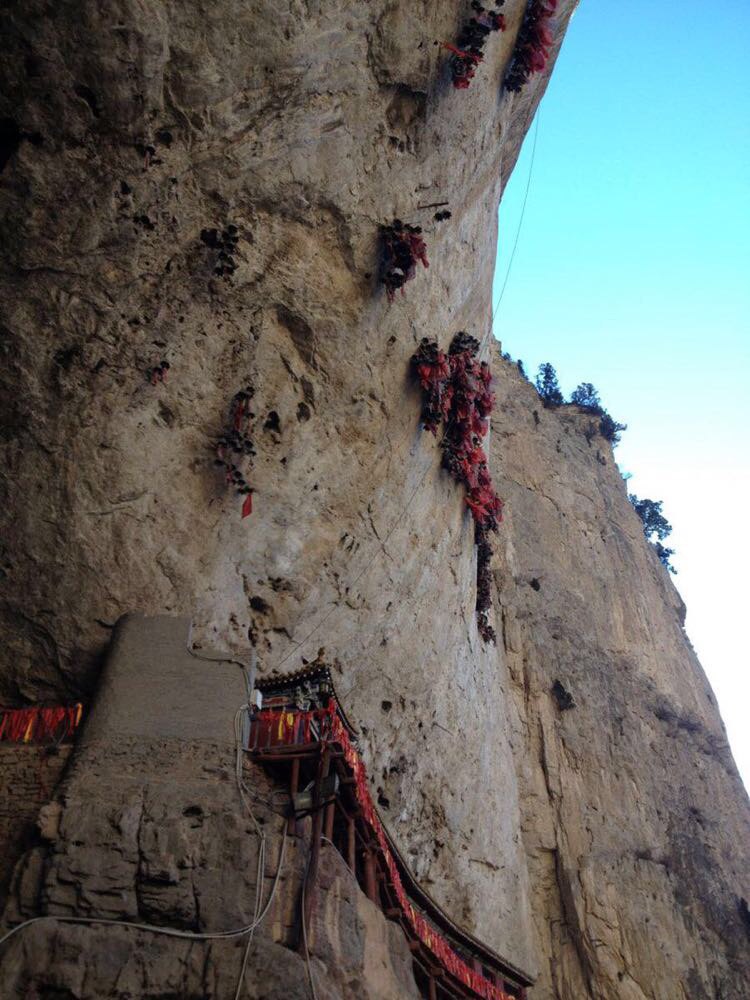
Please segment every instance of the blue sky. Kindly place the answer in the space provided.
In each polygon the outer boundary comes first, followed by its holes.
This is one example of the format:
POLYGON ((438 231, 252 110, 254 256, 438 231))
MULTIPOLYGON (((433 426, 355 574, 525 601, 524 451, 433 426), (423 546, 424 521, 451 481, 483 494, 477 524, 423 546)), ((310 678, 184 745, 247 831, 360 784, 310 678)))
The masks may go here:
MULTIPOLYGON (((715 4, 634 2, 623 4, 583 0, 574 17, 542 106, 529 196, 510 276, 495 322, 495 334, 532 375, 542 360, 554 363, 566 396, 581 381, 593 381, 612 416, 629 425, 616 455, 636 495, 661 500, 674 529, 666 543, 675 548, 676 583, 688 607, 687 630, 718 697, 736 761, 750 788, 750 638, 744 623, 750 614, 750 501, 750 449, 747 430, 750 405, 750 5, 746 0, 720 0, 715 4)), ((534 142, 531 130, 500 208, 500 244, 495 284, 495 301, 502 286, 519 221, 534 142)))

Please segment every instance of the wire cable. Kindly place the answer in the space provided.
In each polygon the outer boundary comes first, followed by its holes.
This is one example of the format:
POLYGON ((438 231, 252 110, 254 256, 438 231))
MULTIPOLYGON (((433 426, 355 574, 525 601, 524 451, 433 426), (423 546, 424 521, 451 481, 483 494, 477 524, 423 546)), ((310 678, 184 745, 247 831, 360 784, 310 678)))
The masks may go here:
POLYGON ((265 917, 272 902, 278 884, 283 863, 287 837, 285 825, 279 859, 279 863, 269 899, 258 919, 245 926, 219 932, 193 932, 172 928, 107 918, 63 916, 57 915, 44 915, 30 918, 14 927, 0 938, 0 946, 26 927, 43 922, 52 922, 95 926, 99 925, 123 927, 170 937, 196 941, 215 940, 228 940, 244 936, 254 930, 265 917))
POLYGON ((266 837, 253 812, 249 800, 249 791, 242 774, 242 732, 241 719, 248 706, 244 705, 237 710, 234 721, 236 750, 235 775, 241 801, 252 821, 259 840, 259 845, 253 918, 250 923, 241 927, 217 932, 195 932, 131 921, 126 921, 108 918, 43 915, 28 919, 7 931, 0 939, 0 947, 22 930, 34 924, 48 922, 94 926, 110 926, 123 927, 164 936, 194 941, 229 940, 249 935, 243 958, 235 999, 239 1000, 254 932, 267 915, 277 891, 284 864, 287 836, 287 825, 285 821, 276 872, 267 901, 263 906, 262 897, 265 869, 266 837))
POLYGON ((505 277, 498 300, 493 311, 490 333, 494 327, 494 322, 507 286, 518 245, 526 208, 531 182, 537 146, 540 116, 540 106, 537 109, 531 158, 521 213, 505 277))

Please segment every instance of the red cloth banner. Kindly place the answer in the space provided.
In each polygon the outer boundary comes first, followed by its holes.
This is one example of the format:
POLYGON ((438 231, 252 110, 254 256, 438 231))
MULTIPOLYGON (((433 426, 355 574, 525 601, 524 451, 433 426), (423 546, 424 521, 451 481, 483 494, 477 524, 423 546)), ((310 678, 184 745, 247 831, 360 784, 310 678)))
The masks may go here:
POLYGON ((39 743, 60 742, 73 736, 82 718, 83 707, 80 702, 71 706, 41 707, 37 706, 23 709, 10 709, 0 711, 0 741, 26 744, 39 743))

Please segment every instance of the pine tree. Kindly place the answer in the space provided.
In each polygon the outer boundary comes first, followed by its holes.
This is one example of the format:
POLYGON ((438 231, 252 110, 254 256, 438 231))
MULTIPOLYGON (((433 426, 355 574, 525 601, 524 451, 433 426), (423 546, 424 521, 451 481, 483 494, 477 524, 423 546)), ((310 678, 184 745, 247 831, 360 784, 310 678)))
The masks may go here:
POLYGON ((640 499, 634 494, 629 494, 629 499, 642 522, 644 535, 654 546, 657 555, 661 562, 671 573, 676 574, 676 569, 670 564, 670 559, 675 550, 662 545, 662 541, 671 533, 672 527, 662 512, 663 501, 654 501, 648 498, 640 499), (655 534, 656 540, 652 539, 655 534))
POLYGON ((551 363, 547 362, 540 365, 535 383, 536 387, 545 407, 555 407, 564 404, 564 398, 560 389, 555 369, 551 363))
POLYGON ((592 412, 600 414, 604 412, 601 404, 601 400, 597 390, 591 383, 584 382, 578 385, 571 396, 570 402, 592 412))

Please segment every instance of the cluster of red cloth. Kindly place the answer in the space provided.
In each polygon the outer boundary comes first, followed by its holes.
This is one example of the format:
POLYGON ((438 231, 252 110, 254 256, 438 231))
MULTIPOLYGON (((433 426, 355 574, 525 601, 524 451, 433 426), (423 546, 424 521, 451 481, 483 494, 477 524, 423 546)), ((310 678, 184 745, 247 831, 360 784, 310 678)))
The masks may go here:
POLYGON ((554 41, 548 25, 557 8, 558 0, 531 0, 526 12, 515 46, 513 61, 505 80, 505 86, 507 90, 518 92, 533 73, 542 71, 545 67, 554 41))
MULTIPOLYGON (((484 45, 490 33, 505 30, 506 25, 504 17, 499 11, 487 11, 477 0, 473 0, 471 5, 476 14, 464 23, 455 46, 444 42, 442 46, 452 53, 450 64, 453 86, 457 89, 467 89, 475 74, 477 65, 482 61, 484 45)), ((504 0, 497 0, 499 6, 503 6, 504 0)))
POLYGON ((60 742, 72 736, 81 721, 83 706, 78 703, 71 706, 49 707, 34 707, 23 709, 9 709, 0 713, 0 741, 20 743, 33 743, 60 742))
POLYGON ((489 429, 489 419, 494 403, 494 395, 491 388, 491 373, 487 363, 476 361, 479 345, 475 339, 460 331, 454 337, 447 355, 434 342, 425 337, 412 359, 412 366, 424 393, 422 418, 426 428, 435 434, 441 421, 446 425, 443 441, 443 466, 467 489, 466 503, 478 528, 495 531, 502 518, 502 502, 493 487, 486 456, 481 444, 489 429))
POLYGON ((392 224, 381 226, 381 234, 383 254, 381 281, 385 287, 389 302, 393 302, 396 291, 400 288, 403 295, 403 286, 415 276, 417 262, 421 262, 424 268, 428 268, 427 249, 422 234, 422 228, 404 223, 399 219, 395 219, 392 224))
POLYGON ((327 709, 314 709, 309 711, 268 709, 259 711, 252 717, 249 741, 249 749, 253 750, 286 745, 304 745, 318 740, 321 728, 325 737, 329 736, 330 726, 325 723, 331 717, 333 710, 330 705, 327 709), (313 720, 319 724, 319 733, 315 736, 312 731, 313 720))

